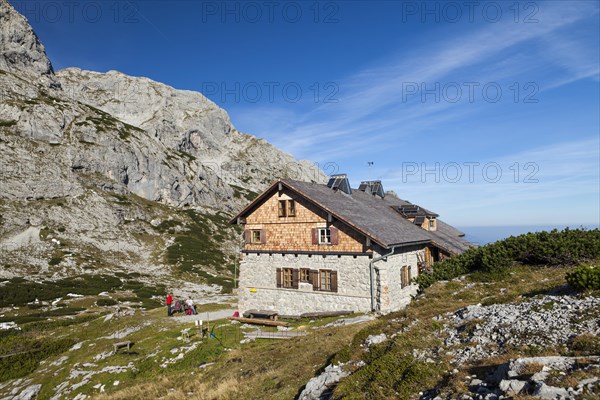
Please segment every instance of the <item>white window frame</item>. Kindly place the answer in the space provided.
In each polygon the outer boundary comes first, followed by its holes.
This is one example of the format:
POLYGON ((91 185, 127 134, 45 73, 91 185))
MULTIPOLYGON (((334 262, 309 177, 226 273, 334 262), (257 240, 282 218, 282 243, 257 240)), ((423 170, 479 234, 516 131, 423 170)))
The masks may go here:
POLYGON ((330 228, 318 228, 318 243, 321 244, 332 244, 331 239, 331 232, 330 228))

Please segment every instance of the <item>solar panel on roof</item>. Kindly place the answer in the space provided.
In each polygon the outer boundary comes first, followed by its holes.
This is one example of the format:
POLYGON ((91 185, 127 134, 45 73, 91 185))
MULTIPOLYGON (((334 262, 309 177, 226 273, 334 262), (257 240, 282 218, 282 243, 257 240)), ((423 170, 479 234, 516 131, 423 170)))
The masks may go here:
POLYGON ((350 194, 352 193, 348 178, 345 174, 340 174, 336 175, 332 175, 329 180, 327 184, 328 187, 335 190, 340 190, 346 194, 350 194))
POLYGON ((385 196, 385 193, 381 181, 362 181, 359 187, 359 190, 369 194, 376 195, 382 198, 386 197, 385 196))

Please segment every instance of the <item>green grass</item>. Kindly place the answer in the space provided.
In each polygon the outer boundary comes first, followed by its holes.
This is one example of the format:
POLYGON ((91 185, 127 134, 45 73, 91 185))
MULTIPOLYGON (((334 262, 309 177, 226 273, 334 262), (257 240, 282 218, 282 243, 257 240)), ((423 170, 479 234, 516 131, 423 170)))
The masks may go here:
POLYGON ((17 121, 13 120, 0 120, 0 127, 9 127, 13 126, 17 124, 17 121))
POLYGON ((45 301, 54 299, 65 296, 69 293, 75 293, 85 295, 96 295, 104 291, 112 291, 122 287, 122 281, 117 277, 106 275, 81 275, 75 277, 62 279, 54 282, 49 281, 40 283, 36 282, 28 281, 22 278, 14 278, 9 280, 2 288, 0 292, 0 307, 4 307, 14 305, 23 305, 37 299, 41 301, 45 301))
POLYGON ((37 367, 40 361, 57 354, 63 353, 75 344, 75 340, 67 338, 43 340, 25 340, 18 336, 12 336, 4 340, 0 340, 0 348, 3 354, 7 354, 18 353, 11 356, 0 358, 0 382, 12 379, 20 378, 33 372, 37 367))
POLYGON ((250 202, 254 200, 259 194, 255 192, 245 189, 239 186, 234 185, 230 185, 234 192, 234 197, 239 199, 243 198, 250 202))
POLYGON ((228 239, 226 235, 236 235, 235 231, 228 223, 228 217, 220 211, 213 215, 209 214, 201 214, 193 210, 186 210, 181 213, 179 220, 164 221, 154 229, 160 232, 168 231, 177 226, 181 226, 185 228, 182 232, 176 234, 174 243, 168 247, 165 256, 165 262, 177 267, 183 273, 191 273, 201 277, 208 283, 221 285, 224 292, 230 292, 233 287, 233 281, 230 277, 233 273, 234 264, 221 249, 222 243, 228 239), (206 272, 207 267, 218 272, 219 276, 213 276, 206 272))
POLYGON ((78 308, 65 307, 43 312, 30 313, 25 315, 19 315, 8 317, 0 317, 0 322, 7 322, 12 321, 19 325, 24 324, 31 322, 37 322, 41 320, 47 319, 51 317, 71 315, 75 315, 86 309, 78 308))
POLYGON ((74 123, 76 126, 91 125, 95 126, 98 132, 117 132, 122 140, 126 141, 136 132, 144 132, 142 129, 123 122, 111 115, 101 110, 91 106, 86 106, 92 110, 94 115, 87 116, 85 120, 74 123))

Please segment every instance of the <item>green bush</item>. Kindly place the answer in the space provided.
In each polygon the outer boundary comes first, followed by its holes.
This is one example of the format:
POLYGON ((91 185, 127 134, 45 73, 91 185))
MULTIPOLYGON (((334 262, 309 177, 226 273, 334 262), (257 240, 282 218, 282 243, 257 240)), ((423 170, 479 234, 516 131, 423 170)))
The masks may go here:
POLYGON ((534 266, 549 266, 572 265, 600 258, 600 230, 566 229, 562 231, 556 230, 524 234, 516 237, 512 236, 506 239, 480 247, 472 248, 460 255, 435 263, 432 274, 423 274, 415 279, 422 289, 439 280, 449 280, 461 275, 471 272, 479 271, 487 278, 501 276, 506 273, 509 267, 516 264, 524 264, 534 266))
POLYGON ((365 397, 374 399, 381 398, 410 399, 416 393, 420 391, 435 374, 435 366, 427 363, 416 360, 411 356, 397 351, 383 351, 373 360, 364 367, 355 372, 352 380, 342 381, 334 393, 334 398, 364 398, 355 394, 359 393, 368 393, 369 395, 365 397))
POLYGON ((568 284, 574 288, 580 290, 600 290, 600 268, 597 266, 591 266, 584 264, 569 273, 567 273, 566 278, 568 284))
POLYGON ((117 277, 106 275, 82 275, 71 277, 56 281, 38 282, 28 281, 22 278, 13 278, 3 285, 0 295, 0 307, 25 305, 37 299, 41 301, 50 300, 65 296, 69 293, 77 293, 83 295, 97 295, 104 291, 113 291, 120 288, 122 284, 121 280, 117 277))
POLYGON ((107 298, 109 299, 100 299, 96 301, 97 305, 102 307, 109 306, 113 306, 117 304, 117 301, 113 299, 107 298))
POLYGON ((67 338, 44 341, 36 341, 28 344, 27 349, 20 347, 14 348, 16 354, 6 357, 0 359, 0 382, 12 379, 21 378, 33 372, 37 367, 40 361, 50 357, 64 352, 75 344, 75 340, 67 338))

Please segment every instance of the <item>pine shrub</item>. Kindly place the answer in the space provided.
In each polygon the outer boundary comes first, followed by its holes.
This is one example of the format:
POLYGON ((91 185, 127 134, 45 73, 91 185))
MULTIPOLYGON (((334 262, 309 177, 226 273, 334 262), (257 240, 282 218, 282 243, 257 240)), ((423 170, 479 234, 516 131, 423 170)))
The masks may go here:
POLYGON ((493 277, 505 274, 512 265, 523 264, 533 266, 548 266, 571 265, 587 262, 600 258, 600 230, 572 229, 567 228, 562 231, 555 230, 532 233, 512 237, 483 246, 470 249, 464 253, 439 262, 435 263, 432 274, 419 276, 416 281, 423 289, 440 280, 449 280, 464 274, 477 271, 481 272, 484 276, 493 277))
POLYGON ((600 290, 600 267, 596 266, 591 266, 583 264, 571 272, 566 274, 566 279, 568 284, 574 288, 580 290, 600 290))

